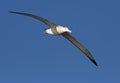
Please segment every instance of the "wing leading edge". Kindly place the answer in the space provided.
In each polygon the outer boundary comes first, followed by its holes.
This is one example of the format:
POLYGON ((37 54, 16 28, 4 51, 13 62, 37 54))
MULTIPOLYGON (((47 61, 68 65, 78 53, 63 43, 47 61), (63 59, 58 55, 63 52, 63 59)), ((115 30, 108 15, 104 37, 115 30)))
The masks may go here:
POLYGON ((51 22, 46 19, 43 18, 36 15, 26 13, 16 12, 10 11, 8 12, 18 14, 26 16, 31 17, 40 21, 41 21, 52 28, 53 27, 57 26, 57 25, 51 22))

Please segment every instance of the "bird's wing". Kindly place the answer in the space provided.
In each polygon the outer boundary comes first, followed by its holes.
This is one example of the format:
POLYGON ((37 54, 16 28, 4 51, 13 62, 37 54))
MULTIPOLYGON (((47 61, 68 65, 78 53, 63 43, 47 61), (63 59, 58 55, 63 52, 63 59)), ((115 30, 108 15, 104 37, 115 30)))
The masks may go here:
POLYGON ((84 53, 97 67, 97 64, 95 60, 89 51, 79 42, 67 32, 65 32, 61 35, 63 36, 67 39, 74 45, 84 53))
POLYGON ((8 12, 18 14, 31 17, 40 21, 41 21, 47 25, 51 27, 51 28, 56 26, 57 25, 49 21, 48 20, 38 16, 31 14, 19 12, 10 11, 8 12))

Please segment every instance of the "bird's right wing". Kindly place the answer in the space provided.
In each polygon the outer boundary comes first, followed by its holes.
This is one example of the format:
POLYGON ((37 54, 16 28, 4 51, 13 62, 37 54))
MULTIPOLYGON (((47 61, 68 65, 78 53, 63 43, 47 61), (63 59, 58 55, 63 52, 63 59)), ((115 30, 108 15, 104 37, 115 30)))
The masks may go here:
POLYGON ((51 27, 51 28, 56 26, 57 25, 51 22, 46 19, 43 18, 36 15, 26 13, 18 12, 10 11, 8 12, 18 14, 31 17, 40 21, 41 21, 47 25, 51 27))
POLYGON ((74 45, 84 53, 97 67, 97 64, 95 60, 89 51, 79 42, 67 32, 65 32, 61 35, 63 36, 67 39, 74 45))

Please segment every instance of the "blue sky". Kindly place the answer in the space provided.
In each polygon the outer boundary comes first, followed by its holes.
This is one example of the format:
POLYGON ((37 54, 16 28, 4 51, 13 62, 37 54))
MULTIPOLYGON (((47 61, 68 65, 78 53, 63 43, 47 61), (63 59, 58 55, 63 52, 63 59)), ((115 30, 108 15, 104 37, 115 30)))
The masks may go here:
POLYGON ((119 67, 120 59, 120 13, 120 9, 119 0, 58 0, 30 0, 32 1, 24 0, 11 0, 13 1, 5 0, 0 0, 0 15, 1 13, 0 20, 1 24, 0 25, 0 51, 1 49, 0 56, 0 83, 119 83, 120 81, 120 65, 119 67), (75 47, 68 41, 62 37, 57 37, 48 35, 44 33, 44 28, 50 28, 43 23, 28 17, 8 13, 9 10, 23 12, 31 13, 46 18, 51 21, 57 24, 69 27, 72 31, 72 35, 79 41, 87 47, 93 55, 97 62, 99 66, 97 67, 80 51, 75 47))

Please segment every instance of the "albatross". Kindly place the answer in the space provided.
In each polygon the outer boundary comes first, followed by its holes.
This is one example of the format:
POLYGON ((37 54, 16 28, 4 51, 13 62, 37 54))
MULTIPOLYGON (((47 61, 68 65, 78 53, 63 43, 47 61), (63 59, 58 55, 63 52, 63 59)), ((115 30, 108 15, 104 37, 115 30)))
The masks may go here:
POLYGON ((62 25, 57 25, 53 23, 46 19, 39 16, 27 13, 19 12, 10 11, 8 12, 18 14, 26 16, 31 17, 40 21, 49 26, 51 28, 45 29, 45 33, 52 35, 59 36, 61 35, 62 36, 68 40, 80 50, 95 64, 97 67, 97 64, 93 56, 92 55, 85 46, 84 46, 79 42, 72 36, 70 35, 71 31, 68 27, 60 26, 62 25))

